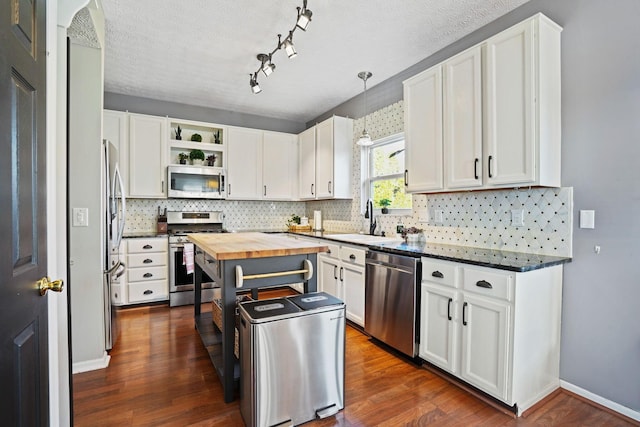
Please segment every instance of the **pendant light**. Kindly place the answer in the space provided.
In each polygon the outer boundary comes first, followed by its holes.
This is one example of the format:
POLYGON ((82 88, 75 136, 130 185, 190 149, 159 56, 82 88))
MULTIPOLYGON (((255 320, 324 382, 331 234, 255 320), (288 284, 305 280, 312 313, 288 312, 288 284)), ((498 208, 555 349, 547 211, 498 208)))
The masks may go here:
POLYGON ((366 83, 368 78, 372 77, 372 73, 367 71, 362 72, 358 73, 358 77, 363 80, 364 84, 364 112, 363 116, 364 118, 364 122, 363 131, 356 143, 360 146, 371 146, 373 142, 372 142, 371 138, 366 129, 367 102, 367 88, 366 83))

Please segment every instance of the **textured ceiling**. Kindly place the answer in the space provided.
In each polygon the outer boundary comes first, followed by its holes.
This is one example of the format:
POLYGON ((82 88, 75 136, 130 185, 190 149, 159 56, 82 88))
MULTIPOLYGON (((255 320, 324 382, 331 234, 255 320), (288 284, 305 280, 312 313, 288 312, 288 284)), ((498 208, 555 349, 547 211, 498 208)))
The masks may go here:
POLYGON ((306 31, 297 30, 293 35, 298 57, 289 60, 284 51, 275 52, 273 60, 277 69, 270 77, 258 76, 263 92, 254 96, 249 89, 249 75, 260 66, 255 54, 274 50, 278 32, 286 35, 295 23, 296 7, 302 5, 302 0, 221 1, 216 0, 102 0, 106 20, 105 91, 303 122, 308 121, 360 93, 363 86, 356 73, 366 69, 374 73, 367 86, 372 87, 522 4, 528 0, 308 0, 308 8, 313 11, 313 19, 306 31))

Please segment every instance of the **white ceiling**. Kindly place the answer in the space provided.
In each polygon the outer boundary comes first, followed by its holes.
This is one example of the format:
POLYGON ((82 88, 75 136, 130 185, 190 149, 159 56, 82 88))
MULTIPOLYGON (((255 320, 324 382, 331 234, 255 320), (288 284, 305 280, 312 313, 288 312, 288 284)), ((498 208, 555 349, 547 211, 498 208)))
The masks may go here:
POLYGON ((528 0, 308 0, 308 7, 314 13, 306 32, 297 29, 293 40, 299 55, 289 60, 284 51, 275 52, 273 60, 277 70, 269 77, 258 75, 263 92, 254 96, 249 89, 249 75, 260 66, 255 54, 274 50, 278 33, 287 34, 294 26, 297 6, 302 6, 302 0, 268 0, 252 1, 226 0, 102 0, 106 20, 105 91, 303 122, 310 120, 360 93, 364 87, 356 73, 365 70, 373 72, 367 87, 372 87, 522 4, 528 0))

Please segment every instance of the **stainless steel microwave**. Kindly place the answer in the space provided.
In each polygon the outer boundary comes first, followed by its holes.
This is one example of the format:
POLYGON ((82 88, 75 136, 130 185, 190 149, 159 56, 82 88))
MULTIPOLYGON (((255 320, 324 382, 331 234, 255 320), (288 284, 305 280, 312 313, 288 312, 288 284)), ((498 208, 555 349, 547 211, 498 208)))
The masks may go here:
POLYGON ((207 167, 184 165, 168 166, 168 198, 175 198, 221 199, 226 198, 225 187, 225 173, 224 169, 215 167, 207 167))

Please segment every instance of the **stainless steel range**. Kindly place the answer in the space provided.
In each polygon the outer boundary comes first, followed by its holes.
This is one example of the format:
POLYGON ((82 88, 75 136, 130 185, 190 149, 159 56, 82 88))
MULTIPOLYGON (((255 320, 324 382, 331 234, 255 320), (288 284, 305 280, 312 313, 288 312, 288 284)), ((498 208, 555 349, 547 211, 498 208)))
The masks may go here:
MULTIPOLYGON (((204 232, 213 233, 222 233, 226 232, 223 226, 224 213, 217 211, 207 212, 167 212, 167 231, 169 235, 169 270, 170 276, 169 285, 170 295, 169 299, 171 307, 190 304, 194 304, 194 273, 187 274, 186 267, 183 262, 184 244, 188 243, 187 234, 204 232)), ((217 286, 215 282, 203 272, 202 285, 202 302, 210 302, 214 297, 217 286)))

